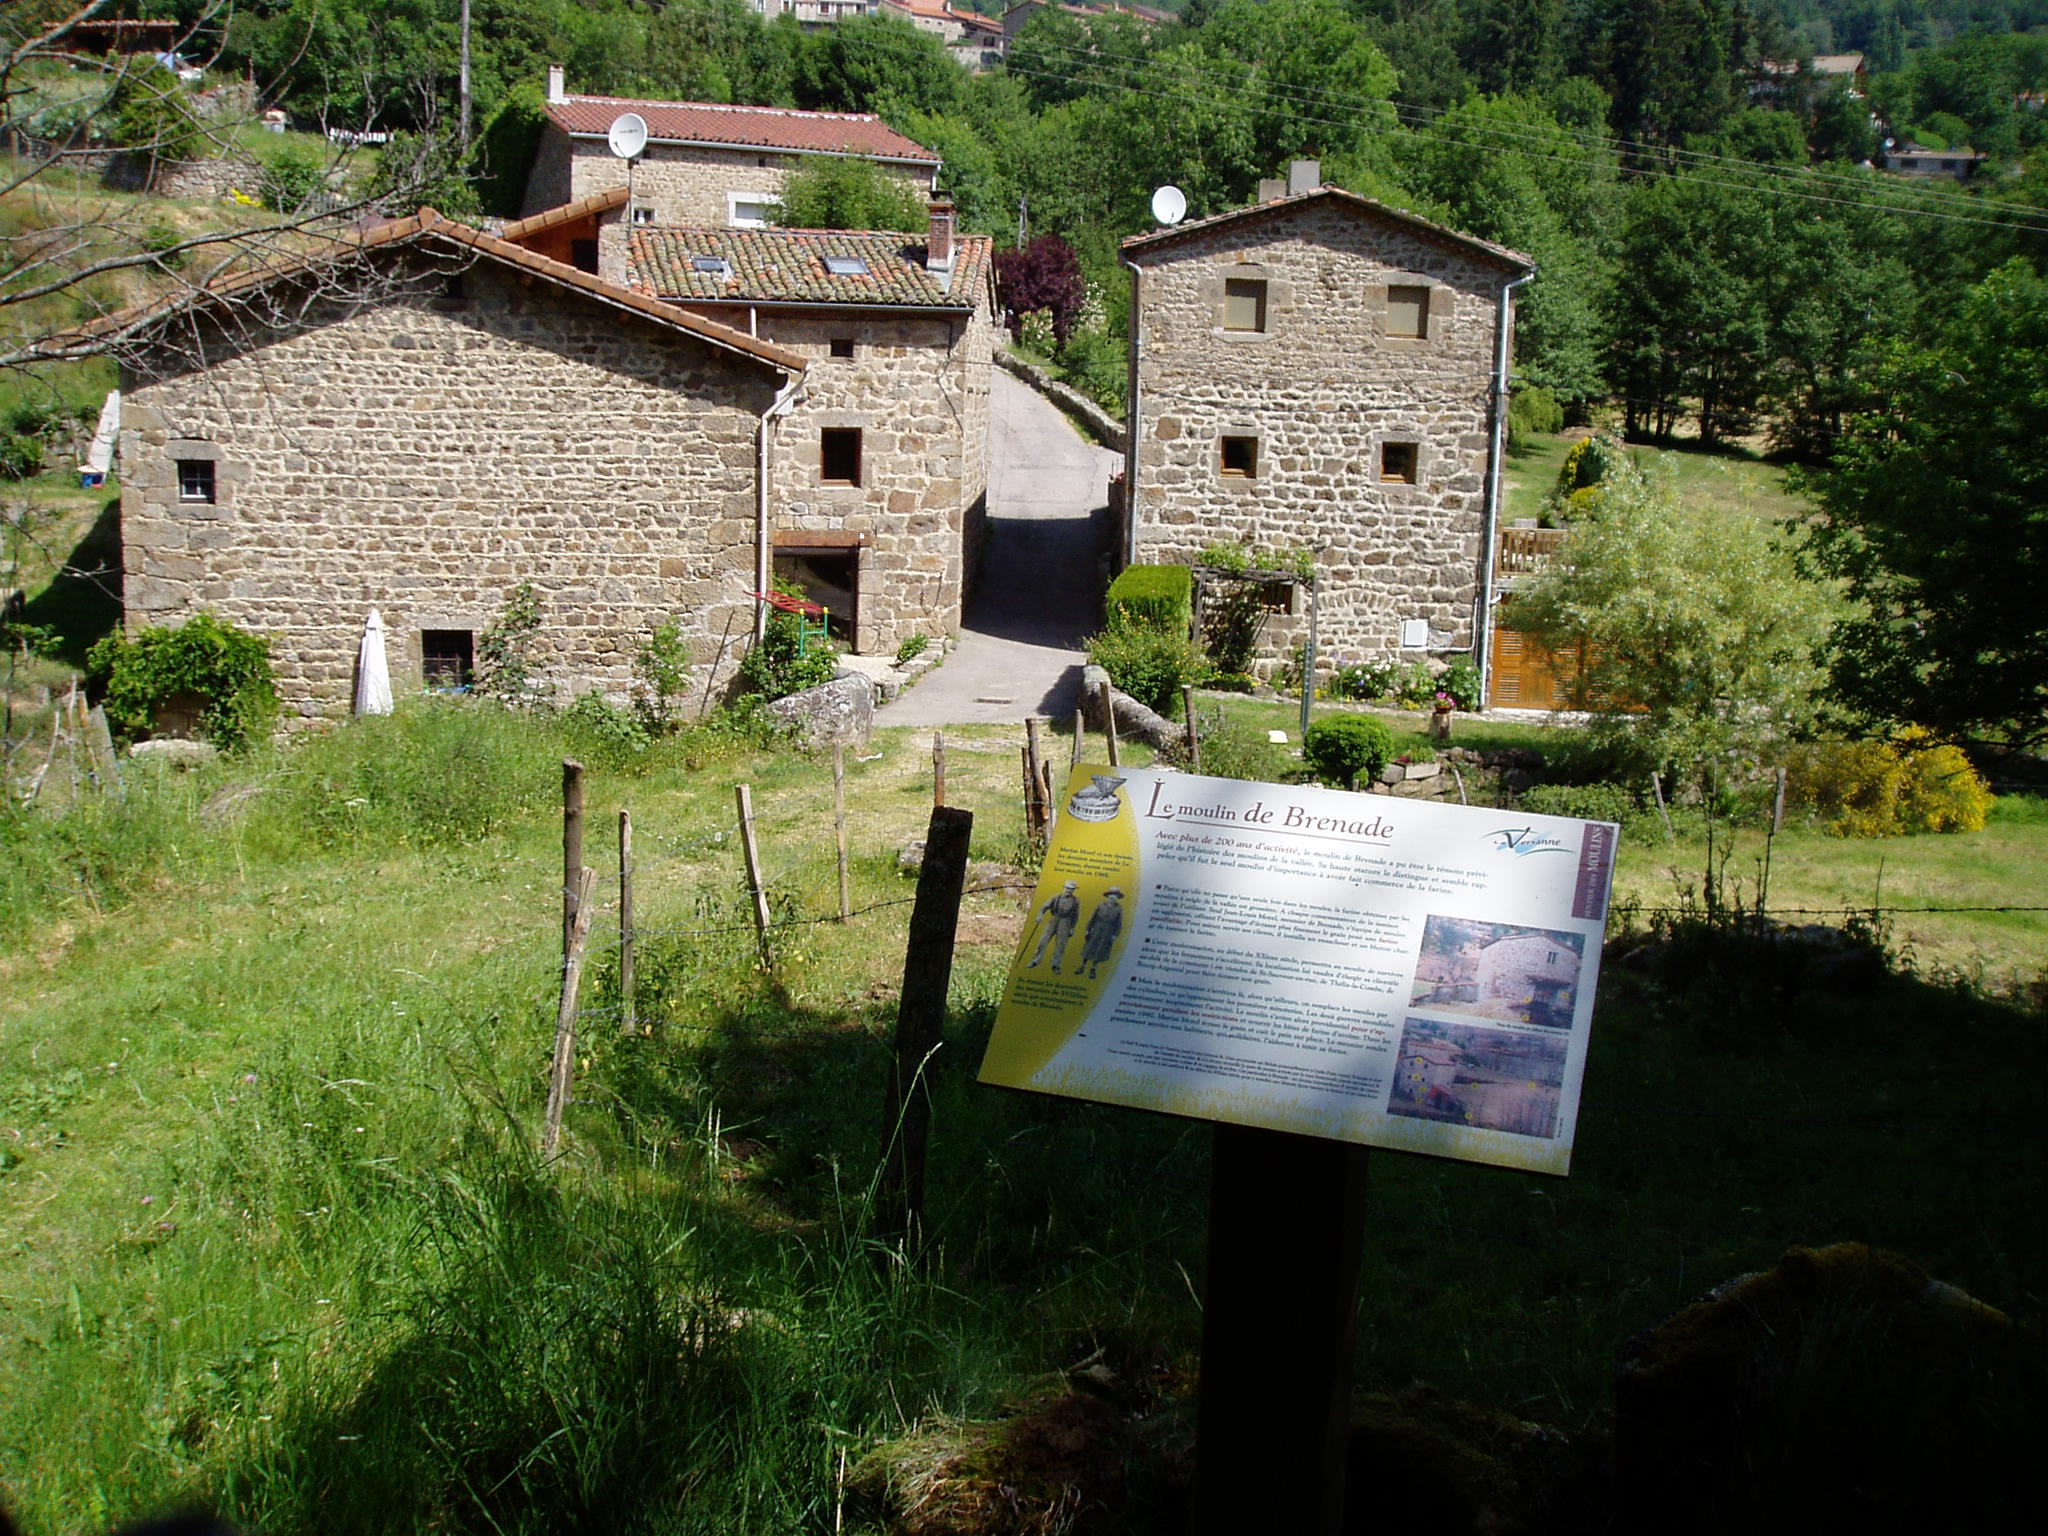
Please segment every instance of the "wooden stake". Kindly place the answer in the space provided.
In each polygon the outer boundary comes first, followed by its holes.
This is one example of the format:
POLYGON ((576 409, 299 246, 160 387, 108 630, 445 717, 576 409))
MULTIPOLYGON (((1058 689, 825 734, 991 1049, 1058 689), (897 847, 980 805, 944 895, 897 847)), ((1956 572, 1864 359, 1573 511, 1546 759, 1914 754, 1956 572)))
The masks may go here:
POLYGON ((583 863, 584 802, 583 765, 571 758, 563 760, 563 908, 562 919, 564 960, 568 957, 572 931, 580 905, 579 884, 583 863))
POLYGON ((1039 787, 1042 781, 1041 766, 1043 761, 1036 716, 1028 716, 1025 721, 1026 733, 1024 760, 1026 790, 1025 803, 1027 834, 1036 841, 1043 839, 1046 804, 1039 794, 1039 787))
POLYGON ((910 926, 884 1125, 884 1159, 876 1209, 877 1233, 886 1241, 915 1248, 921 1233, 931 1105, 925 1074, 929 1060, 940 1046, 973 818, 971 811, 936 806, 931 815, 910 926))
POLYGON ((1661 775, 1653 771, 1651 779, 1655 804, 1666 834, 1667 842, 1675 841, 1675 835, 1661 787, 1661 775))
POLYGON ((1070 766, 1076 766, 1081 762, 1085 743, 1085 711, 1078 703, 1074 712, 1072 750, 1070 766))
POLYGON ((635 929, 632 886, 632 826, 629 809, 619 810, 618 857, 620 951, 619 966, 619 989, 621 1004, 621 1028, 624 1033, 631 1034, 637 1031, 635 956, 635 929))
POLYGON ((850 881, 847 843, 843 744, 835 743, 833 749, 833 781, 835 837, 839 906, 839 921, 843 924, 851 920, 850 881))
POLYGON ((934 807, 941 807, 945 806, 945 788, 946 770, 945 749, 942 731, 934 731, 932 754, 934 778, 934 807))
POLYGON ((1182 691, 1184 707, 1185 736, 1190 772, 1198 775, 1202 772, 1199 736, 1197 726, 1193 684, 1183 685, 1182 691))
POLYGON ((1049 842, 1055 815, 1054 782, 1052 764, 1043 761, 1040 765, 1041 785, 1041 806, 1043 826, 1042 833, 1044 841, 1049 842))
POLYGON ((576 1039, 576 1008, 589 921, 588 897, 595 872, 587 868, 579 871, 574 890, 578 904, 570 925, 569 946, 566 954, 542 1144, 543 1155, 553 1156, 558 1148, 563 1117, 570 1097, 573 1080, 576 1039))
POLYGON ((1775 795, 1771 830, 1773 837, 1782 832, 1787 790, 1787 770, 1781 766, 1775 770, 1775 795))
POLYGON ((1099 696, 1105 717, 1105 725, 1107 760, 1111 767, 1119 766, 1118 740, 1114 715, 1112 685, 1106 682, 1099 685, 1099 696))
POLYGON ((739 825, 757 935, 757 944, 760 958, 764 964, 770 961, 769 929, 770 919, 760 868, 751 803, 750 787, 742 783, 735 786, 739 825))

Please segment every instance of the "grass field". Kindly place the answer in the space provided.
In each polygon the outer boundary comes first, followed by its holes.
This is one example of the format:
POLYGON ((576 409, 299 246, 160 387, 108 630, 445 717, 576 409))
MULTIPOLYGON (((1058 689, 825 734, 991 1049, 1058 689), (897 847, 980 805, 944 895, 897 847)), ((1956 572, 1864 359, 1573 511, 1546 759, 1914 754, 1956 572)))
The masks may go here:
MULTIPOLYGON (((1738 515, 1772 521, 1804 515, 1810 505, 1786 489, 1784 468, 1736 451, 1708 452, 1682 446, 1669 451, 1637 446, 1630 451, 1640 459, 1663 458, 1674 473, 1681 502, 1687 507, 1719 515, 1738 515)), ((1503 475, 1503 521, 1540 517, 1573 440, 1555 434, 1536 437, 1525 451, 1508 454, 1503 475)))
MULTIPOLYGON (((895 857, 930 808, 929 737, 890 732, 850 772, 857 919, 779 930, 772 969, 754 962, 731 823, 731 784, 752 783, 776 912, 790 920, 833 910, 829 770, 816 761, 700 738, 590 780, 591 864, 610 871, 612 812, 635 812, 644 1038, 618 1034, 612 940, 601 914, 566 1159, 546 1170, 531 1156, 552 1022, 559 927, 556 741, 522 720, 474 731, 447 705, 369 751, 351 744, 156 782, 133 776, 126 805, 10 831, 0 1000, 0 1493, 31 1535, 80 1530, 194 1499, 267 1531, 522 1530, 811 1531, 880 1529, 845 1489, 864 1448, 917 1422, 996 1414, 1095 1357, 1184 1416, 1194 1360, 1207 1136, 1177 1121, 979 1090, 971 1080, 1024 902, 1001 873, 966 901, 947 1043, 935 1063, 931 1265, 879 1264, 864 1232, 909 894, 895 857)), ((1893 1246, 2023 1319, 2040 1309, 2042 1045, 2037 1023, 1964 989, 1893 973, 1840 996, 1741 967, 1655 973, 1616 963, 1603 983, 1573 1178, 1561 1181, 1380 1153, 1359 1357, 1361 1386, 1388 1391, 1416 1381, 1575 1433, 1600 1423, 1620 1340, 1789 1244, 1856 1238, 1893 1246)), ((2048 825, 2017 818, 1976 836, 1887 842, 1884 894, 2019 891, 2048 853, 2048 825)), ((949 730, 948 801, 976 810, 975 856, 999 865, 1016 857, 1016 729, 949 730)), ((1772 887, 1866 905, 1873 848, 1800 832, 1778 840, 1772 887)), ((1971 917, 1927 947, 1949 957, 2043 952, 2035 926, 1971 917)), ((1698 850, 1626 845, 1622 888, 1669 893, 1698 850)), ((1171 1528, 1170 1503, 1138 1502, 1128 1529, 1171 1528)))

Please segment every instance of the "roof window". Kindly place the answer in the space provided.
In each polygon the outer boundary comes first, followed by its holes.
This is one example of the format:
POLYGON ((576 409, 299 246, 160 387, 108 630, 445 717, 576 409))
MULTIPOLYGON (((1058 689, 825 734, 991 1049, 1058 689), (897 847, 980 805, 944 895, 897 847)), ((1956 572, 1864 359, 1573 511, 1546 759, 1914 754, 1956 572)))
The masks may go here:
POLYGON ((698 255, 691 258, 692 271, 723 277, 731 276, 731 267, 725 257, 698 255))
POLYGON ((852 275, 868 275, 869 269, 865 259, 859 257, 827 255, 823 259, 828 274, 843 276, 852 275))

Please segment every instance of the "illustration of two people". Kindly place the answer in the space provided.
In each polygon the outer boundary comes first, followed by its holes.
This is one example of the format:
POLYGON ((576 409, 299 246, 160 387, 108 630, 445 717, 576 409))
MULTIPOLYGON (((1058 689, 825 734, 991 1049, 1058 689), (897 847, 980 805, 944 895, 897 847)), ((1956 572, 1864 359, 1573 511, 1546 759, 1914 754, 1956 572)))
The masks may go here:
MULTIPOLYGON (((1061 974, 1067 947, 1079 924, 1082 903, 1077 894, 1078 882, 1070 880, 1038 909, 1037 919, 1041 926, 1037 948, 1027 968, 1035 968, 1041 963, 1049 946, 1053 952, 1052 973, 1061 974)), ((1107 889, 1089 917, 1076 974, 1086 973, 1087 979, 1097 979, 1100 964, 1108 962, 1123 926, 1122 890, 1114 886, 1107 889)))

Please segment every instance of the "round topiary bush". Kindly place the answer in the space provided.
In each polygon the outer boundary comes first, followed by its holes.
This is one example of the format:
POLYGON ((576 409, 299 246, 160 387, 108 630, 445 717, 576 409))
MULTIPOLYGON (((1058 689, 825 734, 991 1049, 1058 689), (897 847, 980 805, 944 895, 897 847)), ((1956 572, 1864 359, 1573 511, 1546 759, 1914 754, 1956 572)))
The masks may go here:
POLYGON ((1369 782, 1393 756, 1393 741, 1387 726, 1377 719, 1358 714, 1340 714, 1317 721, 1309 727, 1303 742, 1303 756, 1321 780, 1354 789, 1361 775, 1369 782))

